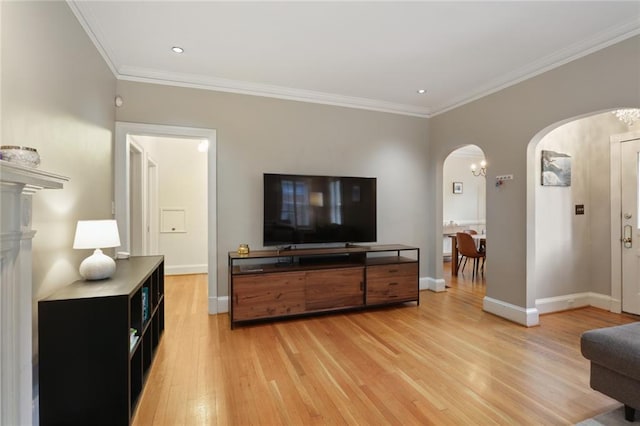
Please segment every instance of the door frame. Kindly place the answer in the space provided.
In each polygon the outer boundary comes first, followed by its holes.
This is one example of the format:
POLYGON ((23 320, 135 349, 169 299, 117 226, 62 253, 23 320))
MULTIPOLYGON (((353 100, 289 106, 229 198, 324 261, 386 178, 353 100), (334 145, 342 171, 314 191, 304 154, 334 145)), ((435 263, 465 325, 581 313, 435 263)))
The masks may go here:
MULTIPOLYGON (((216 180, 217 134, 215 129, 196 128, 151 124, 124 122, 116 122, 115 131, 115 179, 114 183, 115 201, 115 215, 121 235, 127 236, 130 220, 129 213, 130 209, 129 200, 129 158, 128 154, 130 142, 128 135, 139 135, 161 137, 182 137, 207 139, 209 143, 209 149, 207 155, 207 179, 208 257, 208 298, 209 314, 216 314, 221 311, 218 306, 217 271, 217 202, 216 198, 217 190, 216 180)), ((130 242, 124 239, 123 243, 119 250, 127 250, 130 242)))
POLYGON ((135 255, 146 255, 147 253, 145 248, 144 233, 143 229, 146 224, 146 214, 145 167, 144 150, 137 144, 133 141, 129 141, 128 146, 128 158, 129 162, 128 173, 129 182, 128 186, 129 194, 127 198, 129 205, 126 213, 128 216, 127 221, 128 225, 125 230, 120 229, 119 233, 122 241, 121 245, 125 251, 135 255), (132 229, 137 227, 142 230, 133 235, 132 229), (138 200, 135 196, 131 196, 137 192, 139 195, 138 200))
POLYGON ((621 143, 633 140, 640 138, 640 131, 634 131, 616 135, 610 137, 610 198, 611 202, 610 206, 611 228, 611 293, 610 312, 622 313, 622 246, 620 241, 622 224, 621 215, 621 143))
POLYGON ((146 254, 157 254, 159 250, 158 244, 159 234, 158 218, 159 214, 158 199, 158 165, 152 157, 145 153, 147 174, 146 172, 147 181, 145 187, 147 194, 145 198, 146 203, 145 224, 145 233, 144 244, 146 254))

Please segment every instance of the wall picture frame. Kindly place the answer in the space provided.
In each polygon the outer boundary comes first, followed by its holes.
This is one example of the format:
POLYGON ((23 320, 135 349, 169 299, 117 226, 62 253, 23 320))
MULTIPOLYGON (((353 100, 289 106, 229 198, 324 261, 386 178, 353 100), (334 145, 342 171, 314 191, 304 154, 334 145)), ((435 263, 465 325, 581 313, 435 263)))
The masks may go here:
POLYGON ((453 182, 452 189, 453 194, 462 194, 463 192, 463 183, 461 182, 453 182))
POLYGON ((548 150, 541 150, 541 186, 556 186, 567 187, 571 186, 571 156, 567 154, 548 150))

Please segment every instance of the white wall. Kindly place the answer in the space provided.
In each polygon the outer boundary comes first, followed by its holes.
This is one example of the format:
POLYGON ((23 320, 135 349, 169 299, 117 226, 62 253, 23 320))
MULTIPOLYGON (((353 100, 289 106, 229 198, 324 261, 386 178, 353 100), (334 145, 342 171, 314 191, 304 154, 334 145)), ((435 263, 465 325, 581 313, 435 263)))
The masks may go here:
POLYGON ((158 245, 160 254, 165 255, 165 273, 173 274, 207 273, 207 153, 197 151, 201 140, 162 137, 134 136, 131 140, 143 147, 145 151, 158 165, 158 211, 154 212, 158 217, 158 226, 161 226, 161 209, 184 209, 186 214, 186 223, 185 232, 175 233, 166 233, 158 229, 152 230, 159 234, 158 245))
POLYGON ((479 166, 480 162, 485 158, 481 155, 460 155, 455 152, 445 159, 443 170, 443 218, 445 224, 452 222, 461 225, 474 225, 470 227, 476 229, 485 222, 486 212, 485 200, 486 196, 486 180, 483 176, 477 177, 471 173, 470 165, 474 163, 479 166), (463 194, 454 194, 452 188, 453 182, 463 182, 463 194))
POLYGON ((594 291, 606 295, 610 294, 611 267, 610 262, 610 190, 609 186, 610 164, 610 135, 627 131, 628 127, 609 112, 567 123, 548 133, 537 145, 535 151, 535 178, 537 183, 535 189, 535 240, 535 275, 536 299, 594 291), (572 181, 570 187, 541 186, 541 150, 550 150, 571 155, 572 169, 572 181), (585 204, 585 215, 575 215, 575 204, 585 204))

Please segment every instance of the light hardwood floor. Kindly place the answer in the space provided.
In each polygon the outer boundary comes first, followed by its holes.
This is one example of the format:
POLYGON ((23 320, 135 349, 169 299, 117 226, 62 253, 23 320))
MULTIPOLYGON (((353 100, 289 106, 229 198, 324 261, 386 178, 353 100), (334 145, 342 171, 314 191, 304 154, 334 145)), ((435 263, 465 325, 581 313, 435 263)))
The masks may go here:
POLYGON ((207 310, 206 275, 166 277, 166 329, 134 420, 134 425, 302 425, 327 424, 372 425, 387 424, 410 425, 447 424, 572 424, 613 408, 619 403, 589 389, 589 363, 580 355, 579 336, 584 330, 632 322, 637 318, 589 308, 542 316, 539 327, 526 328, 481 311, 485 287, 482 280, 471 281, 468 273, 453 280, 447 270, 445 278, 451 286, 445 293, 421 292, 421 304, 268 323, 230 329, 227 315, 208 316, 207 310))

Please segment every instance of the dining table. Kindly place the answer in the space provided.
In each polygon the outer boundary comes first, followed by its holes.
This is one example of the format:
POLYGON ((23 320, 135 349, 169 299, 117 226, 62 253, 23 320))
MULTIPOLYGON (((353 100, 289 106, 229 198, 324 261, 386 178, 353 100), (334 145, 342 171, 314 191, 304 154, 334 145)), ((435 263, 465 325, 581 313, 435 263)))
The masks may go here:
MULTIPOLYGON (((452 252, 451 257, 451 274, 457 276, 458 274, 458 267, 459 255, 458 251, 457 244, 456 234, 449 234, 451 241, 452 252)), ((470 234, 476 243, 476 246, 481 247, 485 247, 486 251, 486 233, 482 234, 470 234)))

